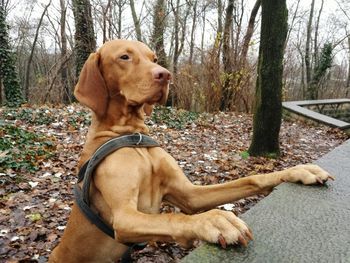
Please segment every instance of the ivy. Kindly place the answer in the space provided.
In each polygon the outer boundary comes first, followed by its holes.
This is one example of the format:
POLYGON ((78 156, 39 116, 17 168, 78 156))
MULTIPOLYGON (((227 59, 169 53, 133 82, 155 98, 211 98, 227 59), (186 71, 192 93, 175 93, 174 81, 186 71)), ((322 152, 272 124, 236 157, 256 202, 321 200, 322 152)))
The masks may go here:
POLYGON ((30 171, 34 171, 38 169, 38 164, 54 155, 53 150, 55 149, 54 144, 51 140, 42 135, 23 129, 14 125, 0 123, 0 172, 5 172, 7 168, 19 172, 23 170, 30 171))
POLYGON ((3 83, 6 102, 6 105, 10 107, 17 107, 21 105, 24 101, 23 94, 22 94, 17 72, 15 66, 15 61, 14 56, 9 45, 9 39, 7 30, 7 26, 5 20, 5 12, 2 5, 0 8, 0 78, 2 79, 3 83))
POLYGON ((314 74, 308 91, 310 99, 317 99, 318 97, 318 90, 323 78, 325 77, 328 69, 331 68, 333 59, 332 60, 332 55, 333 47, 331 43, 325 43, 320 53, 320 58, 315 65, 314 74))
POLYGON ((159 106, 155 108, 151 118, 153 122, 158 124, 161 125, 165 125, 170 128, 181 129, 185 128, 186 126, 190 125, 196 121, 199 115, 198 113, 186 111, 184 110, 178 110, 174 108, 159 106))
POLYGON ((332 64, 332 54, 333 48, 331 43, 325 43, 321 51, 320 58, 315 68, 314 82, 319 83, 322 78, 324 77, 328 69, 331 68, 332 64))

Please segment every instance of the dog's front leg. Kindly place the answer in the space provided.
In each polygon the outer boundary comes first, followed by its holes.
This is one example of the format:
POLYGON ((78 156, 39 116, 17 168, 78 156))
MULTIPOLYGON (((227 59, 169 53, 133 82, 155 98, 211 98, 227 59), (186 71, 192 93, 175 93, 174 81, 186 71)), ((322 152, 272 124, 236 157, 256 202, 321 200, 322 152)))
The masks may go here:
POLYGON ((195 215, 175 214, 146 214, 129 207, 123 207, 114 211, 113 216, 115 219, 113 224, 116 234, 116 238, 120 243, 133 242, 156 241, 175 241, 184 246, 190 246, 194 240, 201 240, 213 243, 219 243, 224 247, 228 244, 234 244, 239 243, 246 245, 248 241, 252 239, 252 233, 244 222, 231 212, 223 211, 217 209, 195 215))
POLYGON ((137 162, 141 155, 135 155, 136 151, 129 151, 127 156, 125 151, 120 150, 114 154, 123 154, 117 159, 123 162, 113 162, 113 158, 106 158, 97 169, 94 178, 94 184, 101 195, 109 212, 105 214, 105 219, 112 224, 117 241, 123 243, 153 241, 175 241, 183 245, 190 245, 192 241, 197 239, 213 243, 219 242, 224 246, 227 244, 240 243, 245 244, 253 237, 245 223, 231 212, 218 210, 214 210, 195 215, 177 214, 157 214, 141 212, 142 211, 149 211, 158 212, 158 204, 162 200, 163 194, 166 190, 162 186, 167 178, 163 178, 160 174, 158 169, 156 169, 158 173, 153 176, 149 176, 148 171, 152 171, 146 162, 137 162), (129 161, 131 155, 133 162, 129 161))
POLYGON ((260 174, 238 179, 233 181, 221 184, 202 186, 193 185, 186 177, 173 159, 169 157, 163 166, 163 170, 167 175, 167 193, 165 199, 179 207, 186 213, 193 213, 214 208, 219 205, 235 201, 256 194, 268 194, 278 185, 283 182, 300 182, 307 185, 312 184, 321 184, 329 179, 335 179, 318 166, 312 164, 304 165, 300 165, 281 171, 265 174, 260 174))

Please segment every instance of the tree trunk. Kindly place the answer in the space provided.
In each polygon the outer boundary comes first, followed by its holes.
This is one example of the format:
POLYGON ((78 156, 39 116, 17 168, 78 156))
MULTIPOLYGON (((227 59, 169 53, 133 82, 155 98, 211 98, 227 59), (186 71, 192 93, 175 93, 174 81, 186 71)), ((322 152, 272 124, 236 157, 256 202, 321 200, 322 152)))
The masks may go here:
POLYGON ((153 48, 154 48, 156 53, 158 57, 158 64, 166 68, 168 68, 168 63, 164 45, 164 35, 166 23, 166 11, 165 0, 157 0, 154 7, 153 20, 153 25, 152 40, 151 40, 153 48))
POLYGON ((310 52, 311 44, 312 22, 314 13, 314 8, 315 0, 312 0, 311 5, 311 7, 307 29, 306 43, 305 52, 305 60, 306 80, 306 87, 307 99, 315 99, 314 91, 312 89, 311 82, 312 76, 311 57, 311 50, 310 52))
POLYGON ((117 3, 118 7, 118 14, 117 29, 118 33, 117 31, 117 36, 120 40, 122 37, 122 19, 123 9, 124 3, 122 1, 118 1, 117 3))
POLYGON ((27 63, 26 68, 25 83, 24 87, 25 93, 25 97, 27 101, 29 97, 29 87, 30 69, 33 57, 36 44, 38 38, 41 25, 46 12, 51 3, 51 0, 45 7, 43 12, 40 18, 39 22, 37 26, 36 31, 31 49, 29 57, 27 63))
MULTIPOLYGON (((217 12, 218 26, 217 30, 216 35, 214 46, 214 52, 216 52, 215 61, 216 59, 215 64, 216 64, 220 65, 220 61, 221 49, 223 34, 223 21, 222 23, 223 15, 223 7, 222 0, 218 0, 217 3, 217 12)), ((202 40, 204 36, 204 27, 203 29, 203 33, 202 40)), ((201 47, 202 52, 203 54, 203 44, 201 47)), ((203 18, 203 23, 204 25, 205 21, 203 18)))
POLYGON ((299 13, 298 13, 300 2, 302 0, 297 0, 295 9, 294 10, 293 15, 291 21, 289 25, 288 31, 285 43, 284 50, 286 49, 288 41, 289 41, 289 38, 291 33, 294 28, 294 25, 296 20, 299 13))
POLYGON ((197 0, 196 0, 191 4, 193 4, 192 8, 193 13, 192 22, 191 34, 190 39, 190 51, 189 58, 189 62, 191 65, 193 61, 194 45, 194 38, 196 25, 197 17, 197 0))
POLYGON ((350 93, 350 35, 348 35, 348 62, 348 74, 346 84, 346 92, 345 97, 347 97, 350 93))
MULTIPOLYGON (((166 68, 170 67, 169 66, 168 59, 165 51, 164 38, 164 32, 165 32, 167 12, 166 7, 166 0, 157 0, 154 6, 153 11, 153 25, 151 42, 154 49, 157 55, 158 59, 158 64, 166 68)), ((173 105, 174 97, 174 90, 170 88, 168 99, 166 105, 170 106, 173 105)))
MULTIPOLYGON (((187 20, 189 16, 190 12, 190 10, 189 6, 185 5, 184 8, 186 10, 184 14, 183 15, 182 19, 179 20, 181 27, 181 36, 179 40, 180 40, 179 44, 178 56, 180 56, 183 50, 185 44, 186 34, 187 24, 187 20)), ((180 9, 180 6, 179 7, 180 9)))
POLYGON ((242 67, 244 67, 246 63, 246 60, 248 52, 249 46, 254 30, 255 20, 259 9, 261 5, 261 0, 256 0, 255 4, 251 12, 250 16, 246 33, 244 37, 244 41, 242 47, 241 55, 240 56, 240 63, 242 67))
POLYGON ((179 54, 178 55, 179 45, 179 13, 178 15, 179 10, 178 10, 180 2, 179 0, 176 0, 176 7, 174 7, 172 1, 171 2, 172 8, 174 15, 174 42, 175 40, 174 46, 173 65, 173 73, 176 74, 177 72, 177 65, 179 54))
POLYGON ((132 14, 132 16, 136 33, 136 36, 138 41, 142 41, 142 37, 140 23, 139 18, 137 16, 135 8, 134 0, 131 0, 129 1, 132 14))
POLYGON ((217 34, 217 38, 221 39, 222 38, 223 26, 222 20, 223 14, 223 7, 222 0, 218 0, 218 23, 217 34))
POLYGON ((7 28, 5 10, 5 6, 1 2, 0 9, 0 87, 2 83, 3 85, 6 105, 12 107, 17 107, 21 105, 24 101, 23 94, 22 94, 18 76, 15 66, 15 60, 9 44, 9 38, 7 28))
POLYGON ((273 157, 278 156, 280 152, 279 145, 279 134, 281 122, 282 110, 282 86, 283 64, 283 51, 287 33, 287 23, 288 13, 286 5, 286 0, 262 0, 262 11, 261 32, 258 65, 258 75, 256 85, 255 112, 254 114, 253 133, 252 141, 249 149, 249 153, 254 156, 268 156, 273 157))
MULTIPOLYGON (((47 101, 52 90, 54 86, 54 84, 56 80, 59 75, 60 72, 62 72, 63 68, 66 67, 67 62, 71 59, 71 56, 72 54, 65 56, 60 62, 60 66, 59 64, 58 69, 55 73, 50 81, 50 83, 48 86, 48 88, 44 97, 43 101, 44 105, 47 101)), ((74 100, 72 93, 71 96, 72 96, 68 102, 70 102, 74 100)))
MULTIPOLYGON (((247 58, 248 51, 250 42, 254 31, 255 20, 261 5, 261 0, 256 0, 255 4, 251 12, 246 33, 243 40, 243 44, 239 56, 237 53, 235 56, 236 58, 235 62, 236 66, 236 74, 235 81, 234 85, 235 85, 237 91, 235 95, 235 100, 237 101, 239 96, 242 102, 244 103, 245 111, 249 112, 251 109, 247 102, 247 96, 243 95, 247 88, 247 87, 242 86, 249 81, 251 77, 251 73, 250 70, 246 70, 247 58)), ((236 42, 236 50, 238 53, 238 42, 236 42)), ((239 39, 239 34, 237 34, 237 39, 239 39)), ((242 13, 243 16, 243 10, 242 13)))
POLYGON ((174 38, 175 42, 174 45, 173 66, 173 70, 174 76, 177 72, 178 66, 178 62, 179 58, 184 46, 184 43, 186 31, 187 18, 189 14, 189 10, 187 9, 182 19, 181 20, 180 13, 180 0, 176 0, 176 6, 174 6, 172 1, 170 1, 171 6, 174 14, 174 38))
MULTIPOLYGON (((0 72, 0 105, 3 105, 3 93, 2 95, 3 91, 2 78, 1 73, 0 72)), ((1 65, 0 67, 1 69, 1 65)))
POLYGON ((104 43, 106 42, 108 38, 107 37, 107 22, 109 18, 108 17, 110 13, 109 11, 111 6, 111 0, 108 0, 107 3, 106 7, 105 8, 102 4, 103 20, 103 24, 102 28, 103 42, 104 43))
MULTIPOLYGON (((306 94, 305 76, 305 63, 303 51, 300 45, 301 45, 300 41, 299 43, 296 47, 299 54, 301 58, 301 70, 300 68, 301 74, 300 84, 301 90, 301 96, 297 97, 301 99, 305 98, 306 94)), ((285 48, 284 49, 285 51, 285 48)))
POLYGON ((233 23, 235 26, 235 30, 232 30, 232 35, 234 31, 236 36, 232 36, 231 40, 232 42, 232 54, 233 64, 234 70, 237 70, 237 63, 239 59, 240 47, 239 45, 240 37, 242 30, 242 26, 244 11, 244 6, 243 1, 240 3, 236 3, 238 2, 237 0, 234 4, 234 8, 233 23))
POLYGON ((314 60, 313 58, 314 65, 317 65, 318 63, 319 58, 318 49, 318 42, 319 26, 321 14, 323 9, 324 1, 325 0, 321 0, 321 5, 316 22, 315 28, 314 39, 314 48, 313 52, 314 56, 314 60))
POLYGON ((109 0, 111 6, 112 4, 113 6, 113 8, 110 7, 108 10, 108 14, 107 15, 108 17, 106 22, 108 25, 108 39, 112 39, 114 38, 113 35, 114 31, 113 30, 113 25, 115 22, 113 17, 113 13, 116 5, 115 5, 113 0, 109 0))
POLYGON ((75 73, 77 79, 82 68, 90 53, 94 52, 96 48, 96 44, 94 32, 90 1, 88 0, 73 0, 73 11, 75 22, 75 45, 74 49, 75 53, 75 66, 76 68, 75 73))
MULTIPOLYGON (((204 48, 204 44, 206 28, 206 5, 203 10, 202 21, 203 26, 201 34, 201 64, 205 63, 204 62, 205 56, 204 48)), ((218 51, 218 55, 216 59, 219 60, 220 51, 219 53, 218 51)))
MULTIPOLYGON (((67 56, 67 45, 66 24, 66 15, 67 7, 64 0, 60 0, 61 15, 60 20, 60 24, 61 46, 61 61, 64 61, 67 56)), ((63 94, 63 103, 67 104, 71 102, 72 100, 72 93, 69 87, 67 77, 68 79, 68 68, 66 63, 62 65, 61 74, 61 79, 63 94)))
POLYGON ((228 109, 230 105, 232 98, 233 92, 231 84, 232 74, 232 66, 230 42, 232 31, 233 10, 234 6, 234 0, 229 0, 226 10, 226 15, 223 34, 223 48, 222 52, 223 60, 224 74, 224 78, 222 86, 222 93, 220 105, 220 111, 224 111, 228 109))

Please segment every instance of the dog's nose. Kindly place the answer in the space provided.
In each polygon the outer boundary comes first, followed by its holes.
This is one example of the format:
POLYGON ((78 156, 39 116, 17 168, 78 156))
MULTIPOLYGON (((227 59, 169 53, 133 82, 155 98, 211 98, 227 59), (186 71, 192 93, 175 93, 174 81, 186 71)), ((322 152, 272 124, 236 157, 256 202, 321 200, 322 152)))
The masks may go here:
POLYGON ((163 84, 171 79, 171 73, 167 70, 165 68, 159 67, 157 67, 152 70, 152 73, 155 81, 160 83, 163 84))

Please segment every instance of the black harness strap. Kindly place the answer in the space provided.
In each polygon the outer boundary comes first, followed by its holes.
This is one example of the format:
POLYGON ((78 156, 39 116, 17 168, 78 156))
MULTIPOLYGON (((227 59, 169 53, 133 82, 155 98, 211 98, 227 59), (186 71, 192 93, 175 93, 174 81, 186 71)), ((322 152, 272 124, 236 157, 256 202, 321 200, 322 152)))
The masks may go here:
MULTIPOLYGON (((83 181, 82 190, 77 183, 74 190, 77 205, 90 222, 94 224, 103 232, 109 236, 114 239, 115 237, 113 228, 106 224, 102 218, 96 213, 92 210, 90 206, 89 193, 91 181, 94 171, 98 165, 106 156, 115 151, 124 147, 142 148, 143 147, 159 147, 159 144, 149 136, 138 133, 137 134, 127 135, 122 136, 114 138, 108 141, 98 148, 93 155, 81 168, 79 172, 78 183, 83 181)), ((134 246, 134 244, 126 244, 130 246, 134 246)))

